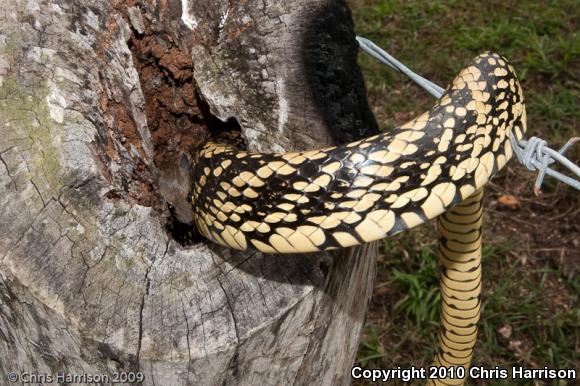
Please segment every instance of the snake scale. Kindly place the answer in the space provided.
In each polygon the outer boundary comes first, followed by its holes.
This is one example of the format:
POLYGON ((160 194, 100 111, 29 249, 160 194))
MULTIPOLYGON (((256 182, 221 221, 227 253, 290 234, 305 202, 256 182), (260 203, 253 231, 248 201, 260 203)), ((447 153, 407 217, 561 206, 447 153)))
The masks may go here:
MULTIPOLYGON (((190 198, 193 205, 194 221, 200 233, 212 241, 238 250, 255 249, 265 253, 299 253, 331 250, 373 241, 414 227, 438 216, 438 228, 440 236, 439 259, 443 268, 440 281, 442 297, 442 326, 436 364, 448 366, 469 366, 477 332, 481 270, 481 253, 482 187, 512 156, 509 136, 520 140, 526 128, 525 106, 521 87, 511 66, 505 58, 493 53, 485 53, 476 58, 458 74, 442 96, 430 110, 401 126, 378 135, 344 145, 309 151, 278 154, 252 153, 224 143, 209 142, 195 155, 193 185, 190 198)), ((435 383, 460 384, 463 379, 442 379, 435 383)))

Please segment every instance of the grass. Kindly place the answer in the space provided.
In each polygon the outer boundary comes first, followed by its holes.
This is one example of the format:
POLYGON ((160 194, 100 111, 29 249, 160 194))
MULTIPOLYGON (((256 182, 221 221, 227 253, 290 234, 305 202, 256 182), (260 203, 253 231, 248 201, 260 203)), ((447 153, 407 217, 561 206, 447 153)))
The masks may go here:
MULTIPOLYGON (((399 59, 430 79, 445 86, 452 78, 470 59, 487 50, 495 51, 509 58, 516 69, 526 91, 531 128, 547 128, 551 138, 559 140, 569 137, 574 131, 580 116, 580 109, 576 109, 580 91, 579 77, 580 47, 580 36, 576 30, 580 22, 580 4, 576 1, 527 1, 524 6, 518 1, 461 2, 457 1, 438 2, 408 1, 359 1, 351 1, 358 33, 385 47, 399 59)), ((396 93, 401 91, 400 83, 411 83, 364 55, 361 59, 371 96, 390 103, 374 103, 375 107, 381 107, 389 116, 397 118, 394 112, 422 110, 431 104, 431 99, 413 86, 414 91, 403 88, 405 95, 411 94, 414 98, 398 99, 396 93)), ((386 119, 381 122, 387 127, 393 126, 399 120, 386 119)))
MULTIPOLYGON (((487 367, 520 365, 528 367, 573 368, 579 370, 580 334, 579 280, 580 252, 580 202, 578 191, 548 179, 539 198, 530 193, 535 175, 513 162, 487 188, 484 239, 482 317, 473 363, 487 367), (520 204, 514 211, 498 205, 498 198, 507 194, 515 196, 520 204)), ((374 41, 417 72, 444 87, 471 58, 486 50, 498 52, 509 59, 521 80, 527 104, 528 134, 545 138, 553 148, 558 148, 571 137, 579 135, 580 107, 580 4, 576 1, 516 1, 510 0, 481 2, 397 0, 350 0, 358 34, 374 41)), ((438 328, 440 300, 437 285, 437 277, 435 229, 430 225, 386 240, 379 262, 376 286, 356 361, 362 366, 382 368, 428 366, 433 358, 438 328)), ((381 127, 387 129, 403 122, 430 107, 434 100, 405 78, 361 53, 359 62, 365 76, 370 103, 381 127)), ((573 162, 580 163, 580 145, 568 152, 573 162)), ((489 382, 485 384, 513 384, 508 381, 489 382)), ((468 384, 483 384, 483 381, 470 380, 468 384)))

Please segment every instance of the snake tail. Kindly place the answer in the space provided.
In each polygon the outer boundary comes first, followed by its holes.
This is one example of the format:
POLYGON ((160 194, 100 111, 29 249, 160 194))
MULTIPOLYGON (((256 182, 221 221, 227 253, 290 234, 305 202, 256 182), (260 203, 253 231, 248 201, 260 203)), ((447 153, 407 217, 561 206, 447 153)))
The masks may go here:
POLYGON ((440 237, 438 255, 442 271, 440 275, 441 303, 441 329, 439 335, 439 347, 433 365, 439 368, 445 368, 439 373, 443 376, 432 381, 428 384, 441 385, 463 385, 467 376, 477 335, 477 325, 480 315, 481 269, 482 245, 483 188, 472 196, 446 212, 438 218, 437 225, 440 237))

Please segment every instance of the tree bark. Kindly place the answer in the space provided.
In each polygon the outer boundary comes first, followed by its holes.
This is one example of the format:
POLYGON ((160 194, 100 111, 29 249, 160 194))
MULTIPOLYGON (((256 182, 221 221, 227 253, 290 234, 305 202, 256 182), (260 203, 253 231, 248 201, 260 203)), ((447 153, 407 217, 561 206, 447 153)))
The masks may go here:
POLYGON ((184 208, 192 149, 205 141, 214 129, 240 127, 252 151, 280 151, 304 149, 360 138, 378 130, 366 102, 363 82, 356 64, 356 44, 349 10, 342 1, 167 1, 68 1, 17 0, 1 4, 0 25, 0 377, 3 385, 10 372, 46 374, 69 373, 108 374, 143 371, 146 385, 283 384, 347 384, 374 281, 376 243, 332 253, 300 255, 266 255, 255 252, 240 253, 199 240, 189 246, 176 242, 189 219, 175 214, 184 208))

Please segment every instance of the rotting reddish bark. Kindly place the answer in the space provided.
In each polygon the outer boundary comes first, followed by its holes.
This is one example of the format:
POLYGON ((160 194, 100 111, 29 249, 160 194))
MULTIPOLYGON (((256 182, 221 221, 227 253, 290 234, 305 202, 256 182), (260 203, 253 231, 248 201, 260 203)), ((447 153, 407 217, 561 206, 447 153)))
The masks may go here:
POLYGON ((154 151, 153 161, 157 171, 158 191, 164 201, 170 204, 170 212, 164 212, 170 228, 175 230, 174 217, 178 222, 191 223, 191 209, 187 197, 189 192, 192 156, 195 148, 207 141, 209 134, 207 120, 204 116, 193 77, 191 60, 186 53, 175 46, 171 38, 166 35, 149 35, 147 31, 142 35, 133 34, 129 45, 132 51, 134 63, 138 72, 145 101, 145 111, 154 151))
POLYGON ((163 168, 165 161, 174 162, 183 154, 190 154, 193 147, 200 145, 207 140, 208 132, 199 104, 199 100, 192 75, 192 67, 191 60, 186 53, 172 45, 171 41, 158 35, 154 36, 148 35, 140 37, 133 35, 131 39, 131 47, 135 64, 140 76, 141 85, 146 102, 145 111, 154 146, 155 154, 154 160, 157 167, 163 168))
MULTIPOLYGON (((143 141, 130 112, 122 102, 111 100, 103 91, 99 101, 99 107, 108 124, 108 137, 95 152, 102 175, 110 182, 115 171, 109 170, 110 160, 119 160, 119 155, 111 136, 120 137, 120 141, 130 155, 134 150, 140 154, 135 159, 136 166, 132 174, 122 186, 127 188, 112 190, 106 196, 111 199, 125 199, 129 202, 152 207, 161 213, 170 225, 173 221, 171 214, 176 209, 180 212, 179 221, 191 222, 184 214, 189 212, 188 194, 191 155, 196 147, 206 142, 209 136, 209 123, 213 120, 200 98, 193 77, 193 67, 191 58, 184 49, 179 47, 170 35, 151 30, 145 22, 143 32, 132 29, 128 45, 131 51, 133 62, 139 75, 139 80, 145 103, 144 109, 153 149, 152 159, 148 159, 142 145, 143 141)), ((135 1, 116 1, 111 3, 130 25, 127 8, 134 5, 135 1)), ((103 52, 108 47, 110 34, 115 32, 115 20, 109 20, 107 32, 99 45, 99 50, 103 52)))

